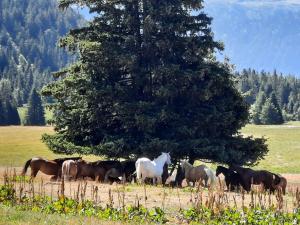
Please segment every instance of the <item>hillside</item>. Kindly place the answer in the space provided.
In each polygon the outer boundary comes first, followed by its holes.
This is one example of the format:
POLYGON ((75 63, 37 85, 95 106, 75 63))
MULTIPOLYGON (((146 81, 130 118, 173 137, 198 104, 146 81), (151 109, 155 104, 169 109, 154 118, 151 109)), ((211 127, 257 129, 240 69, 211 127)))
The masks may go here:
POLYGON ((297 25, 300 23, 300 1, 278 0, 268 1, 270 0, 205 0, 205 10, 213 19, 212 27, 215 34, 215 38, 224 42, 225 46, 225 55, 229 57, 232 63, 236 65, 236 69, 239 70, 246 68, 252 68, 259 71, 263 70, 271 72, 275 69, 280 72, 287 74, 292 74, 300 76, 299 64, 300 52, 300 26, 297 25))
POLYGON ((63 12, 58 9, 56 0, 25 0, 19 1, 1 0, 0 5, 0 78, 7 78, 11 81, 14 88, 14 97, 18 105, 20 105, 27 102, 28 95, 32 87, 39 88, 44 84, 48 82, 52 79, 50 72, 55 71, 64 66, 69 62, 69 58, 65 51, 56 46, 59 38, 67 33, 69 29, 80 26, 83 22, 82 18, 76 13, 71 10, 68 10, 63 12))

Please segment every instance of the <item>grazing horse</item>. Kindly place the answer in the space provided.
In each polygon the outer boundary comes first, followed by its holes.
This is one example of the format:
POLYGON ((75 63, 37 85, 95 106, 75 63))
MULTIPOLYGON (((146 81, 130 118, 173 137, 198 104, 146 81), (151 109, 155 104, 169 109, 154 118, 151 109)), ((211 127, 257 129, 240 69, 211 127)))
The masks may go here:
POLYGON ((48 175, 53 175, 57 178, 61 176, 61 164, 59 164, 56 162, 52 160, 48 160, 38 157, 36 158, 32 158, 28 160, 25 164, 23 169, 21 175, 25 175, 29 166, 30 166, 31 170, 31 178, 35 178, 38 172, 40 171, 48 175))
POLYGON ((97 166, 98 162, 88 162, 84 160, 78 160, 77 163, 77 171, 76 178, 82 178, 89 177, 94 180, 101 182, 104 182, 106 171, 106 169, 102 167, 97 166))
POLYGON ((242 177, 236 172, 222 166, 218 166, 216 170, 216 176, 220 175, 218 174, 223 174, 225 178, 225 181, 227 188, 228 191, 233 191, 241 186, 244 188, 244 185, 242 177))
POLYGON ((57 180, 55 179, 60 179, 62 170, 61 172, 63 162, 67 160, 77 160, 82 158, 80 157, 75 157, 59 158, 52 160, 47 160, 40 157, 36 157, 29 159, 25 164, 22 172, 21 175, 25 175, 29 166, 30 166, 31 170, 31 178, 35 178, 38 172, 40 171, 48 175, 52 175, 52 179, 57 180))
POLYGON ((245 168, 238 166, 230 166, 229 170, 230 169, 235 171, 239 174, 240 174, 244 183, 244 189, 248 192, 249 192, 251 188, 251 184, 258 185, 263 184, 265 190, 269 190, 272 193, 274 193, 275 189, 274 187, 280 183, 280 177, 277 175, 268 171, 264 170, 260 170, 256 171, 249 168, 245 168))
POLYGON ((162 178, 164 165, 167 164, 171 164, 171 158, 169 153, 165 153, 163 152, 160 156, 156 158, 152 161, 150 159, 146 158, 139 158, 136 162, 135 164, 137 176, 137 180, 141 180, 143 184, 145 180, 147 178, 153 178, 153 183, 162 183, 162 178))
POLYGON ((128 181, 131 182, 133 178, 134 181, 135 179, 135 175, 134 177, 135 169, 135 162, 133 161, 125 161, 121 162, 115 161, 103 161, 99 164, 102 164, 106 162, 115 162, 115 164, 111 165, 111 168, 107 170, 105 177, 105 181, 106 181, 110 178, 115 178, 122 177, 122 181, 124 182, 128 181))
POLYGON ((77 161, 78 168, 77 177, 82 177, 80 178, 89 177, 94 180, 100 182, 108 182, 112 183, 116 181, 117 183, 121 180, 117 177, 113 177, 108 174, 108 173, 111 169, 116 168, 117 171, 122 171, 122 166, 120 162, 118 161, 101 161, 89 162, 82 160, 78 160, 80 161, 77 161))
POLYGON ((62 167, 62 177, 67 180, 71 180, 71 178, 74 178, 76 181, 77 171, 77 162, 73 160, 67 160, 63 162, 62 167))
POLYGON ((276 185, 273 187, 278 191, 282 191, 283 196, 284 195, 286 194, 287 180, 285 177, 281 176, 279 176, 280 178, 280 182, 276 185))
POLYGON ((216 178, 212 171, 209 171, 209 169, 207 166, 203 165, 198 166, 194 167, 189 163, 185 160, 183 161, 181 161, 181 167, 184 174, 184 176, 188 185, 189 185, 189 182, 193 182, 193 187, 197 181, 198 183, 198 181, 203 185, 202 181, 204 180, 205 186, 206 188, 208 185, 208 181, 210 178, 211 182, 211 183, 215 183, 216 179, 216 178))

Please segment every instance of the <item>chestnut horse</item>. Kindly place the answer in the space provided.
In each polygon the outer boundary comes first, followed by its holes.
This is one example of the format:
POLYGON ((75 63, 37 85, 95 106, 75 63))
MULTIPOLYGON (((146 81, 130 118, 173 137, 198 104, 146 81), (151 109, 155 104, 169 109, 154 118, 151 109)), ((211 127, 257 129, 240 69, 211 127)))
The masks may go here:
POLYGON ((280 177, 277 175, 268 171, 264 170, 260 170, 256 171, 249 168, 245 168, 238 166, 230 166, 229 169, 230 169, 237 172, 242 178, 244 183, 244 189, 248 192, 249 192, 251 188, 251 184, 258 185, 263 184, 265 190, 269 190, 273 194, 275 190, 275 186, 279 184, 280 182, 280 177))
POLYGON ((29 166, 30 166, 31 170, 31 178, 35 178, 38 172, 40 171, 45 174, 50 175, 54 175, 55 180, 56 179, 61 177, 61 170, 63 162, 67 160, 75 160, 80 159, 80 157, 64 158, 57 159, 51 160, 47 160, 40 157, 36 157, 28 160, 25 164, 22 172, 21 175, 25 175, 29 166))

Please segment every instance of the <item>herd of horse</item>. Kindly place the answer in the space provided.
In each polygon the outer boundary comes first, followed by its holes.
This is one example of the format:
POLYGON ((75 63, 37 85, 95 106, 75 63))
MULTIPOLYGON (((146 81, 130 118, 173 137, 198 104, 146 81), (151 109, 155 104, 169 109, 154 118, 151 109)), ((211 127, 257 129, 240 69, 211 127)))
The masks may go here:
MULTIPOLYGON (((40 170, 43 174, 52 175, 51 180, 58 180, 62 178, 68 180, 75 179, 73 180, 89 178, 96 181, 105 183, 122 182, 135 182, 159 184, 165 185, 169 175, 168 167, 171 163, 171 158, 169 153, 163 153, 153 160, 144 157, 140 158, 135 161, 122 161, 112 160, 89 162, 84 160, 80 157, 62 158, 52 160, 48 160, 41 158, 31 158, 26 162, 21 175, 25 175, 29 166, 31 169, 31 178, 35 177, 40 170)), ((213 188, 218 182, 218 177, 221 173, 224 176, 227 189, 229 191, 241 190, 241 188, 248 192, 251 190, 252 185, 262 185, 266 191, 272 193, 276 190, 280 190, 284 194, 286 193, 287 179, 277 174, 264 170, 255 170, 234 165, 229 166, 228 168, 219 165, 215 171, 205 165, 194 166, 184 159, 177 168, 176 178, 168 182, 170 186, 176 186, 181 187, 184 179, 189 186, 191 183, 195 186, 196 182, 205 187, 213 188)))

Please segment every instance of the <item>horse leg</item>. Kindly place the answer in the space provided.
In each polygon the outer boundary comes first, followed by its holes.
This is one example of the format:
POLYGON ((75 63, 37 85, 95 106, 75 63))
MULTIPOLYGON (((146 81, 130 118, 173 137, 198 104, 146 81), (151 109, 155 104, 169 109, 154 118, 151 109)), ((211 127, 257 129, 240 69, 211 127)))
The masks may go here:
POLYGON ((31 179, 35 178, 39 170, 37 170, 31 169, 31 179))
POLYGON ((160 176, 158 177, 157 178, 157 182, 158 184, 162 184, 162 177, 160 176))
POLYGON ((156 177, 153 177, 152 180, 153 185, 157 185, 157 182, 156 177))
POLYGON ((108 180, 109 177, 112 173, 112 169, 111 169, 107 171, 105 175, 104 181, 105 183, 109 182, 109 178, 108 180))
POLYGON ((208 187, 208 177, 205 177, 204 182, 204 186, 207 187, 208 187))
POLYGON ((189 187, 189 185, 190 181, 188 180, 190 179, 186 178, 186 182, 189 187))

